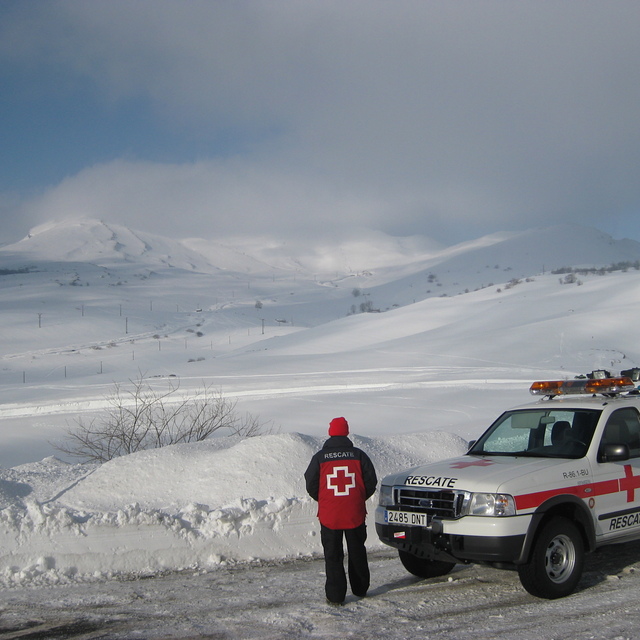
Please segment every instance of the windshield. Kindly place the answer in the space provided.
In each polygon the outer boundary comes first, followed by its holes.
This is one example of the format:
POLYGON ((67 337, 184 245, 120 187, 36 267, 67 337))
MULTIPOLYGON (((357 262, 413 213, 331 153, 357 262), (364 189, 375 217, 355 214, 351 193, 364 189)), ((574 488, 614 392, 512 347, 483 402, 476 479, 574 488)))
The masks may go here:
POLYGON ((565 458, 580 458, 585 456, 591 440, 601 411, 595 410, 554 408, 511 411, 503 414, 483 435, 474 445, 468 453, 474 455, 519 456, 565 458))

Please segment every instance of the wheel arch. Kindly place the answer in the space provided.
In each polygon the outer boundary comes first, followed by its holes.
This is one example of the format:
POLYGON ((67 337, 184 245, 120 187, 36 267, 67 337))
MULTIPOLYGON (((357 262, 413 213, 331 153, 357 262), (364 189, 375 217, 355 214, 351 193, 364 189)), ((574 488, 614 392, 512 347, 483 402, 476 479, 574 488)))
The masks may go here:
POLYGON ((536 509, 526 534, 522 552, 516 563, 521 564, 527 562, 530 558, 536 536, 541 527, 554 517, 563 517, 568 519, 576 525, 583 538, 585 550, 590 553, 596 549, 596 537, 592 514, 584 502, 575 496, 570 495, 554 496, 545 502, 536 509))

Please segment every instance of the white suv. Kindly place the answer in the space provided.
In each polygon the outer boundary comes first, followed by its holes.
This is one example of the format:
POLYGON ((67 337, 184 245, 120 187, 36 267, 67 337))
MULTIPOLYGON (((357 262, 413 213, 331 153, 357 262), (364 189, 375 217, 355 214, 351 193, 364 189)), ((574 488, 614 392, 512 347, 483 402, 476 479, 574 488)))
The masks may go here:
POLYGON ((498 568, 516 568, 527 592, 542 598, 558 598, 573 593, 581 577, 585 554, 602 545, 640 539, 640 396, 631 377, 637 379, 640 370, 633 370, 626 376, 612 378, 608 372, 594 372, 584 379, 533 383, 530 390, 544 399, 504 412, 470 448, 467 455, 414 468, 384 477, 375 516, 377 534, 383 542, 396 548, 407 571, 423 578, 447 574, 457 563, 487 563, 498 568))

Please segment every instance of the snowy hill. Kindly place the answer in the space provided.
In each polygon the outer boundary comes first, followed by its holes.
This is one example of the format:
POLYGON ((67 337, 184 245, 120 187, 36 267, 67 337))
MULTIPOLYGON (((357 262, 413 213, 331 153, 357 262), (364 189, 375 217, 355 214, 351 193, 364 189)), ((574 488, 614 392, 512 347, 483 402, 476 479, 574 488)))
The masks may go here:
POLYGON ((496 234, 441 250, 423 259, 417 259, 406 265, 371 278, 369 285, 372 299, 393 300, 395 304, 409 304, 427 297, 456 295, 490 286, 497 286, 514 279, 524 279, 567 267, 584 268, 598 268, 624 262, 636 263, 640 256, 640 243, 630 240, 617 241, 606 234, 592 228, 559 225, 551 228, 530 230, 522 233, 496 234))
POLYGON ((304 494, 300 473, 324 437, 331 417, 347 416, 358 444, 370 452, 380 473, 460 452, 504 408, 527 401, 530 381, 550 376, 568 377, 601 367, 617 370, 640 365, 640 353, 634 330, 640 297, 640 244, 615 240, 595 230, 560 227, 517 234, 499 234, 444 250, 416 239, 400 242, 373 236, 383 248, 334 244, 326 256, 246 243, 221 250, 201 240, 174 241, 93 221, 40 226, 21 242, 0 249, 0 322, 0 507, 0 580, 6 584, 83 580, 95 575, 213 565, 228 559, 287 557, 319 551, 313 505, 304 494), (205 385, 218 389, 273 430, 246 442, 224 439, 134 454, 97 467, 61 460, 54 446, 78 417, 89 420, 103 413, 114 384, 126 385, 141 375, 160 389, 176 380, 183 400, 205 385), (551 271, 565 266, 599 267, 623 262, 628 268, 585 273, 571 279, 551 271), (359 313, 363 300, 385 313, 359 313), (347 246, 358 263, 344 260, 347 246), (369 268, 362 262, 367 251, 373 256, 369 268))
MULTIPOLYGON (((182 241, 167 238, 144 232, 133 231, 121 225, 114 225, 91 219, 81 219, 47 223, 32 229, 28 235, 17 243, 1 247, 0 252, 2 263, 13 261, 17 263, 38 262, 53 262, 86 263, 104 267, 115 267, 135 264, 139 268, 174 268, 207 273, 220 269, 228 269, 227 260, 233 260, 240 270, 247 270, 253 261, 248 258, 240 259, 240 255, 221 247, 221 264, 215 265, 199 252, 189 249, 182 241)), ((208 243, 210 255, 216 257, 215 244, 208 243)))
POLYGON ((107 267, 128 265, 167 267, 207 273, 217 270, 245 273, 277 272, 281 270, 315 274, 348 273, 413 262, 420 256, 435 251, 436 244, 425 238, 393 238, 381 233, 363 231, 358 238, 334 243, 307 244, 298 246, 283 243, 267 238, 238 238, 234 245, 201 238, 172 239, 156 235, 147 231, 132 230, 124 226, 91 219, 80 218, 45 223, 31 230, 27 236, 18 242, 0 247, 0 258, 5 264, 11 261, 22 263, 28 261, 86 263, 107 267))
POLYGON ((441 248, 427 238, 392 238, 381 233, 362 231, 358 238, 341 240, 332 244, 321 241, 298 246, 275 242, 266 238, 238 239, 236 247, 204 239, 172 239, 90 219, 79 219, 47 223, 33 229, 20 241, 0 248, 0 263, 3 268, 41 262, 85 263, 105 267, 126 266, 172 268, 213 273, 221 270, 246 274, 257 273, 277 274, 295 272, 338 280, 366 275, 364 282, 374 286, 384 283, 395 283, 409 276, 426 278, 430 272, 441 274, 432 281, 448 287, 476 286, 505 279, 496 276, 505 273, 520 278, 564 267, 599 267, 618 262, 639 260, 640 243, 630 240, 615 241, 610 236, 594 229, 564 225, 518 233, 492 235, 451 247, 441 248))

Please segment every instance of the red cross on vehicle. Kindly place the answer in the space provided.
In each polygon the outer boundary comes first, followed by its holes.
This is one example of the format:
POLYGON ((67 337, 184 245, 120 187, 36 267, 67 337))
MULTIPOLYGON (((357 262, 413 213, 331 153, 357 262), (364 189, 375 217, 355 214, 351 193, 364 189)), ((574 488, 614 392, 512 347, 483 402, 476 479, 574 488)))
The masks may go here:
POLYGON ((640 488, 640 476, 635 476, 633 473, 633 467, 630 465, 624 465, 625 473, 625 477, 619 481, 621 491, 627 491, 627 502, 631 502, 635 501, 635 489, 640 488))
POLYGON ((349 471, 349 466, 342 466, 333 468, 333 473, 327 475, 327 489, 332 490, 335 496, 344 496, 349 495, 351 489, 356 487, 356 474, 349 471))
POLYGON ((483 459, 469 462, 463 461, 456 462, 450 465, 451 468, 460 469, 475 466, 482 467, 489 466, 495 463, 490 460, 483 459))

